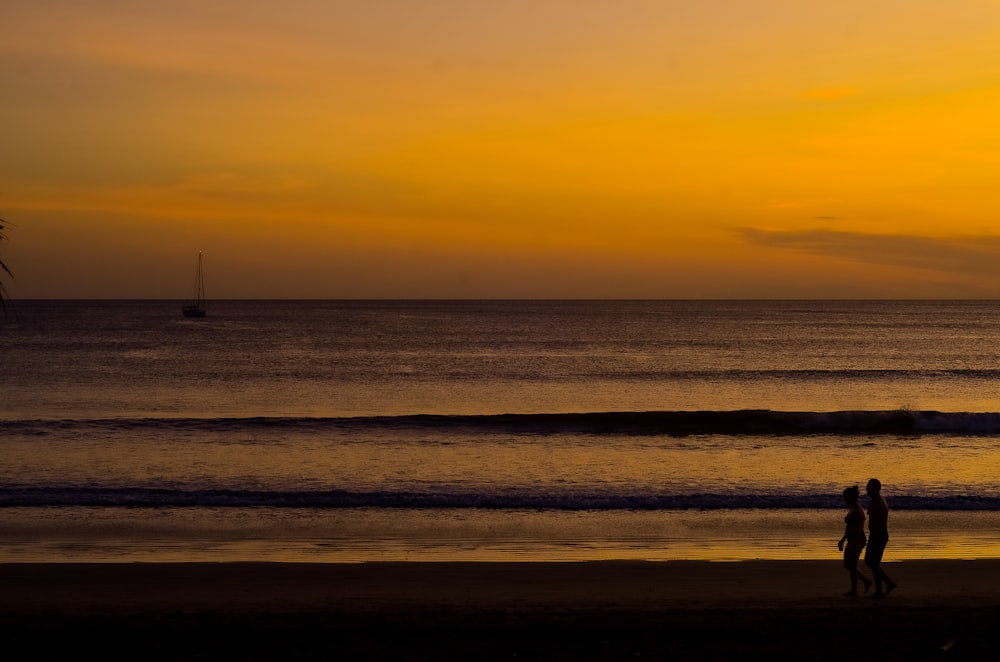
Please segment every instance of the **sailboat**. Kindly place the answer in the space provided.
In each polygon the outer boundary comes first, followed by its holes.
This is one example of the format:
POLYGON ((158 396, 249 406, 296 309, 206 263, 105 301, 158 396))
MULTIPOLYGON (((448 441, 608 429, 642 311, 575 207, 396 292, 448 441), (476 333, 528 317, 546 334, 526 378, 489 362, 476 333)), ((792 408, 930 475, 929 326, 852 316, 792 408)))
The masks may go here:
POLYGON ((202 255, 199 251, 198 258, 196 280, 196 284, 195 303, 182 306, 182 313, 185 317, 194 318, 198 318, 205 317, 206 313, 202 260, 202 255))

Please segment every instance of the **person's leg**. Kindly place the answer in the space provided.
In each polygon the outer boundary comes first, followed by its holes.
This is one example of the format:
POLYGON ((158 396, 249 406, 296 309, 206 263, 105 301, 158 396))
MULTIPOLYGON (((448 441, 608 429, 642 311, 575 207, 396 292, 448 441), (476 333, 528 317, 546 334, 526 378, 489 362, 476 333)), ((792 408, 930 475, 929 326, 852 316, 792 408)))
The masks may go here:
MULTIPOLYGON (((872 597, 882 597, 886 594, 883 590, 883 579, 887 579, 884 574, 880 565, 885 546, 885 542, 874 540, 869 540, 867 549, 865 553, 865 564, 870 568, 875 587, 875 592, 872 597)), ((890 591, 895 587, 895 583, 891 583, 890 591)))
POLYGON ((850 580, 849 591, 844 594, 845 597, 852 597, 857 596, 857 589, 858 575, 856 561, 852 564, 847 554, 845 554, 844 565, 849 573, 850 580))
POLYGON ((859 571, 857 571, 857 575, 859 580, 863 583, 864 587, 863 591, 866 595, 873 585, 873 581, 867 577, 859 571))
POLYGON ((865 586, 864 590, 867 594, 872 582, 858 571, 858 563, 862 550, 861 546, 854 546, 849 543, 844 556, 844 564, 850 575, 850 590, 845 596, 857 596, 857 582, 860 580, 865 586))
POLYGON ((878 562, 868 563, 866 558, 866 562, 871 570, 873 580, 875 587, 875 591, 874 596, 877 597, 884 595, 883 590, 883 585, 882 576, 878 562))
POLYGON ((889 577, 881 567, 881 564, 879 564, 880 573, 881 577, 884 582, 885 588, 883 595, 887 596, 896 588, 897 584, 891 579, 889 577))

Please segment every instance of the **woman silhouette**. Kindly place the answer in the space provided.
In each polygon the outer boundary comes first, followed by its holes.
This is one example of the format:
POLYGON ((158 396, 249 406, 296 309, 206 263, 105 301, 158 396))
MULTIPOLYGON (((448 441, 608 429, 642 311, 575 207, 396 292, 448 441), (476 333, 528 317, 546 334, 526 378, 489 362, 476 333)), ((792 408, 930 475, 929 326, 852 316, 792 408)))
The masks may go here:
POLYGON ((843 537, 838 541, 838 548, 844 553, 843 562, 850 575, 850 590, 843 595, 853 597, 857 596, 857 584, 859 579, 864 585, 864 592, 868 593, 873 581, 860 573, 857 566, 861 553, 867 542, 864 530, 865 513, 859 504, 860 489, 856 486, 844 489, 843 497, 848 506, 848 512, 845 518, 845 529, 843 537))

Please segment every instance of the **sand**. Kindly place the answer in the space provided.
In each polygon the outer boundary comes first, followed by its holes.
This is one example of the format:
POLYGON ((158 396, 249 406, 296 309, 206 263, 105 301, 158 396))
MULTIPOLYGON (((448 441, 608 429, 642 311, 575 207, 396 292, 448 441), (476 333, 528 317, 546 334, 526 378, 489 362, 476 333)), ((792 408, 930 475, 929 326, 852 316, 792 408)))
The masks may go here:
POLYGON ((886 599, 845 598, 847 576, 837 560, 826 561, 674 562, 286 564, 282 563, 134 564, 0 564, 0 636, 6 651, 17 651, 10 659, 56 659, 95 656, 101 659, 412 659, 469 660, 738 659, 753 656, 775 660, 808 659, 992 659, 1000 639, 993 631, 1000 623, 1000 561, 925 560, 890 563, 885 567, 900 587, 886 599))

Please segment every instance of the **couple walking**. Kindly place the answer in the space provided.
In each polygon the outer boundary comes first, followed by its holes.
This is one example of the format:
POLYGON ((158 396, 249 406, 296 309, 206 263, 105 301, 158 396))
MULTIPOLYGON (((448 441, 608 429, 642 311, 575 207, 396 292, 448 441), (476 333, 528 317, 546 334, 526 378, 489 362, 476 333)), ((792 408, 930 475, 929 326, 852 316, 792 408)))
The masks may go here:
POLYGON ((863 583, 865 594, 869 591, 874 581, 875 591, 872 597, 881 598, 889 595, 896 587, 896 583, 891 580, 881 567, 881 562, 884 550, 889 538, 887 529, 888 511, 887 501, 881 495, 881 483, 877 478, 871 478, 866 485, 866 491, 871 500, 868 508, 869 536, 867 541, 864 530, 865 512, 858 503, 860 492, 858 487, 849 487, 843 491, 843 496, 848 505, 848 511, 844 535, 838 543, 838 548, 844 552, 844 565, 850 574, 850 590, 844 596, 857 596, 857 584, 859 580, 863 583), (860 573, 857 566, 862 551, 866 546, 865 563, 872 572, 872 580, 860 573))

